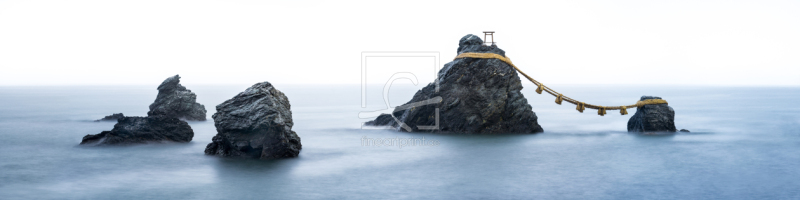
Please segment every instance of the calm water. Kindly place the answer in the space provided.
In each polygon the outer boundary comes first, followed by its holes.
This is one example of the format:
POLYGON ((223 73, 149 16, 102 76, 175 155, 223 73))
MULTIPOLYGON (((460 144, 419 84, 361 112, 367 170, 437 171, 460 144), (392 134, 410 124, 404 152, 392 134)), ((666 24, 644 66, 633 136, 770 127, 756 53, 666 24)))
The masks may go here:
MULTIPOLYGON (((362 108, 360 86, 275 86, 287 94, 291 102, 296 131, 302 139, 303 149, 298 158, 268 161, 223 158, 203 155, 203 150, 216 132, 212 121, 189 122, 195 132, 194 140, 187 144, 158 144, 118 147, 79 147, 82 136, 112 129, 114 122, 91 122, 108 114, 122 112, 128 116, 144 116, 158 91, 153 86, 0 87, 0 199, 320 199, 405 199, 466 197, 473 199, 800 199, 800 108, 795 103, 800 101, 800 88, 651 87, 639 88, 612 86, 551 86, 571 97, 593 103, 612 105, 633 103, 642 95, 663 96, 676 111, 676 124, 678 129, 690 129, 691 133, 668 136, 642 136, 626 133, 627 116, 621 116, 615 111, 602 118, 593 112, 579 113, 570 105, 555 105, 553 96, 537 95, 529 85, 523 91, 539 117, 545 133, 533 135, 461 136, 403 133, 386 130, 362 130, 358 112, 382 109, 381 86, 371 86, 368 91, 367 108, 362 108), (375 138, 422 138, 439 142, 439 146, 383 147, 362 147, 362 137, 375 138)), ((215 106, 249 86, 186 86, 198 94, 198 101, 207 107, 209 119, 215 106)), ((390 94, 392 106, 396 106, 408 100, 415 91, 414 87, 394 87, 390 94)))

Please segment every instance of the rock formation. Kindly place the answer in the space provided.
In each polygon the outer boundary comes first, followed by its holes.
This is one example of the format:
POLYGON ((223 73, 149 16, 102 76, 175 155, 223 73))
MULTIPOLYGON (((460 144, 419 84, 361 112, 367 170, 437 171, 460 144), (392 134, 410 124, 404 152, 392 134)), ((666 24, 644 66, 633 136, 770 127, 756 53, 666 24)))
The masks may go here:
POLYGON ((230 99, 216 106, 217 112, 212 116, 218 133, 206 147, 205 153, 209 155, 217 155, 229 157, 238 157, 268 159, 274 158, 297 157, 302 147, 300 138, 292 129, 293 123, 289 100, 282 92, 276 89, 268 82, 262 82, 254 85, 230 99))
MULTIPOLYGON (((629 132, 676 132, 676 128, 674 122, 674 110, 666 104, 653 104, 649 105, 646 105, 639 107, 634 115, 629 119, 627 127, 629 132)), ((648 99, 661 99, 660 97, 648 96, 641 96, 640 101, 648 99)))
POLYGON ((163 115, 182 119, 203 121, 206 120, 206 111, 204 106, 196 102, 196 94, 195 94, 180 84, 179 75, 175 75, 175 76, 168 78, 162 82, 160 86, 157 88, 159 92, 155 101, 149 106, 150 110, 147 116, 163 115))
MULTIPOLYGON (((521 92, 522 87, 520 79, 515 69, 503 61, 496 59, 460 58, 446 64, 438 73, 439 88, 437 92, 435 83, 431 83, 417 92, 409 102, 399 107, 390 115, 381 115, 376 120, 365 123, 368 125, 387 125, 395 127, 400 131, 427 132, 444 132, 474 134, 535 133, 544 131, 537 121, 537 117, 521 92), (438 129, 435 129, 438 111, 438 129), (403 123, 396 123, 392 116, 398 120, 403 123)), ((469 34, 461 38, 459 42, 458 53, 470 52, 485 53, 493 53, 505 56, 505 52, 495 45, 486 46, 478 36, 469 34)))
POLYGON ((95 120, 95 122, 104 121, 118 121, 116 120, 126 117, 122 114, 124 113, 114 113, 114 114, 106 116, 105 117, 101 119, 95 120))
POLYGON ((188 123, 173 117, 163 116, 149 116, 147 117, 127 117, 121 118, 111 131, 103 131, 99 134, 91 135, 91 134, 84 136, 81 145, 114 145, 137 144, 153 142, 190 142, 194 135, 193 131, 188 123))

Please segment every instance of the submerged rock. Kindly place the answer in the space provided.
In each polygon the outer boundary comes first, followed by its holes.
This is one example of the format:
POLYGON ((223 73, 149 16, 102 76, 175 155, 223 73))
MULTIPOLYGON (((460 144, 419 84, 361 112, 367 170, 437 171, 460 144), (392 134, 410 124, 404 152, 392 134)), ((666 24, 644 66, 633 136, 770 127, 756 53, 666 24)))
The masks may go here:
POLYGON ((176 75, 163 81, 161 85, 157 88, 159 92, 155 101, 149 106, 150 110, 148 116, 162 115, 184 119, 202 121, 206 120, 206 111, 204 105, 200 104, 196 102, 196 94, 195 94, 180 84, 179 75, 176 75))
POLYGON ((95 122, 104 121, 116 121, 125 117, 123 114, 124 113, 114 113, 114 114, 106 116, 105 117, 101 119, 95 120, 95 122))
MULTIPOLYGON (((629 132, 677 132, 674 122, 674 110, 667 104, 652 104, 650 105, 646 105, 639 107, 634 115, 629 119, 627 127, 629 132)), ((650 99, 661 99, 660 97, 648 96, 642 96, 639 101, 650 99)))
POLYGON ((81 145, 114 145, 139 144, 153 142, 190 142, 194 135, 193 131, 187 122, 178 119, 173 117, 163 116, 149 116, 147 117, 127 117, 121 118, 111 131, 103 131, 98 134, 90 134, 83 137, 81 145))
POLYGON ((254 85, 230 99, 216 106, 217 113, 212 116, 218 133, 206 147, 205 153, 209 155, 217 155, 229 157, 240 157, 265 159, 274 158, 297 157, 302 147, 300 138, 292 129, 293 123, 289 100, 282 92, 276 89, 268 82, 262 82, 254 85))
MULTIPOLYGON (((521 92, 522 87, 520 78, 513 67, 498 59, 460 58, 444 65, 438 75, 439 87, 437 92, 435 83, 431 83, 417 92, 409 102, 396 108, 392 114, 402 123, 397 123, 388 115, 383 115, 372 121, 366 123, 366 125, 387 125, 395 127, 401 131, 424 132, 443 132, 477 134, 523 133, 536 133, 544 131, 537 122, 538 118, 521 92)), ((495 45, 485 46, 479 36, 469 34, 460 39, 458 53, 472 52, 485 53, 493 53, 505 56, 505 52, 495 45)))
POLYGON ((365 125, 374 126, 395 126, 396 124, 396 122, 392 116, 393 115, 387 114, 381 114, 374 120, 366 122, 365 125))

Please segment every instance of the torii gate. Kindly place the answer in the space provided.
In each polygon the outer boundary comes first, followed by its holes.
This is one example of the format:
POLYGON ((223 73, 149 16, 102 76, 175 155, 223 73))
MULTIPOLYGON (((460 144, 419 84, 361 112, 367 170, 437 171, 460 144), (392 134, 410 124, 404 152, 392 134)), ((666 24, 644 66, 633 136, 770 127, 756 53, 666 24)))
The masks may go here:
POLYGON ((493 40, 493 34, 496 32, 492 31, 484 31, 483 33, 485 34, 484 39, 484 43, 485 43, 489 42, 487 40, 487 36, 491 36, 492 39, 491 44, 492 45, 496 44, 495 43, 493 40))

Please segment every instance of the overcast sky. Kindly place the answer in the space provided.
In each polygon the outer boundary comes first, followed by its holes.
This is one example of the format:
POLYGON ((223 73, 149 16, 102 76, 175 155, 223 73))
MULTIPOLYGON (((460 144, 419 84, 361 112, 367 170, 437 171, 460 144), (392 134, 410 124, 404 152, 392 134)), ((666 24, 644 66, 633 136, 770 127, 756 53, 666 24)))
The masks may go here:
MULTIPOLYGON (((735 85, 755 86, 766 85, 800 85, 800 0, 705 1, 694 0, 648 1, 454 1, 450 2, 416 1, 377 2, 303 1, 189 0, 185 1, 159 0, 113 1, 109 0, 37 1, 0 0, 0 85, 153 85, 174 74, 181 74, 184 84, 249 84, 264 81, 282 84, 361 84, 361 54, 365 51, 440 51, 441 65, 455 58, 459 39, 466 34, 482 35, 483 30, 496 30, 495 41, 520 68, 546 84, 624 84, 735 85)), ((411 69, 431 60, 376 60, 370 69, 396 69, 398 65, 407 65, 411 69)), ((369 80, 382 82, 381 77, 369 80)))

